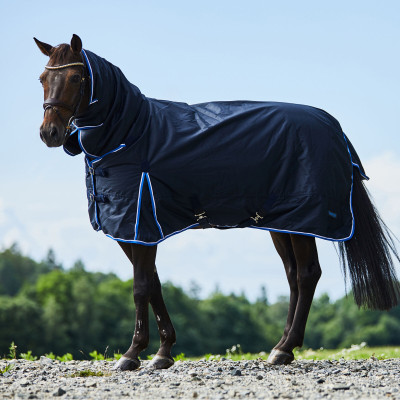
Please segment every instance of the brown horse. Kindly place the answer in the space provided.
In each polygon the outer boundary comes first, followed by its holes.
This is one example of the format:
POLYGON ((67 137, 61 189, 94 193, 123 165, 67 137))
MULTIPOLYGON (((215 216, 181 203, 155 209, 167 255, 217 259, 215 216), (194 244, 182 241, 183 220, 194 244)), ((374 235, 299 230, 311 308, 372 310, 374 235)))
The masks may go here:
MULTIPOLYGON (((381 309, 389 309, 398 303, 400 292, 390 253, 399 258, 390 235, 371 202, 358 171, 354 175, 352 187, 353 195, 354 233, 350 240, 339 242, 339 248, 344 271, 349 271, 355 300, 358 305, 381 309)), ((44 72, 39 77, 44 89, 44 120, 40 130, 40 137, 48 147, 58 147, 65 144, 71 132, 75 118, 85 114, 91 100, 91 76, 82 54, 82 42, 78 36, 73 35, 70 45, 64 44, 55 47, 34 39, 39 48, 49 59, 44 72)), ((321 274, 315 239, 312 235, 307 235, 270 231, 271 236, 276 249, 283 262, 290 288, 290 302, 286 325, 282 337, 270 354, 268 362, 272 364, 288 364, 294 359, 293 348, 302 346, 306 324, 315 289, 321 274)), ((155 264, 157 247, 119 241, 120 246, 133 265, 134 280, 133 289, 136 312, 135 329, 131 346, 117 363, 116 368, 123 370, 134 370, 140 366, 139 355, 147 346, 149 341, 148 310, 150 304, 155 315, 161 340, 160 348, 150 365, 154 368, 169 368, 173 363, 171 349, 176 339, 175 331, 164 303, 160 283, 155 264)), ((205 216, 200 213, 199 220, 205 216)), ((258 213, 256 218, 263 218, 258 213)))

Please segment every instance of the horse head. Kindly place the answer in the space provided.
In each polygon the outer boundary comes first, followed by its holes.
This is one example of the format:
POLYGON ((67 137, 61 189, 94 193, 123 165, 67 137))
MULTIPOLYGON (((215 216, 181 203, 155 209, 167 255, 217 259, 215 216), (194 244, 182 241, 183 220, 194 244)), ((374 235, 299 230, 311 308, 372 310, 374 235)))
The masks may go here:
POLYGON ((86 72, 86 68, 81 55, 82 43, 80 37, 74 34, 70 44, 62 44, 55 47, 48 44, 41 42, 35 38, 34 39, 41 52, 50 58, 44 70, 39 79, 44 89, 44 119, 40 129, 40 136, 44 143, 49 147, 59 147, 65 143, 71 131, 71 124, 76 116, 84 111, 88 104, 88 80, 86 72))

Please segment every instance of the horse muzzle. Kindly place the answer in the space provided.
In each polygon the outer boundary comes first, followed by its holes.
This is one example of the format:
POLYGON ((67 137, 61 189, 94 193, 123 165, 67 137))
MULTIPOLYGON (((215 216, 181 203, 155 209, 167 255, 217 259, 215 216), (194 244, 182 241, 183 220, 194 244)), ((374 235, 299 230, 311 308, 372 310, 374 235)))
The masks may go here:
POLYGON ((65 129, 63 126, 61 129, 54 123, 50 122, 49 124, 43 124, 40 128, 40 137, 43 142, 49 147, 59 147, 63 145, 65 141, 65 129))

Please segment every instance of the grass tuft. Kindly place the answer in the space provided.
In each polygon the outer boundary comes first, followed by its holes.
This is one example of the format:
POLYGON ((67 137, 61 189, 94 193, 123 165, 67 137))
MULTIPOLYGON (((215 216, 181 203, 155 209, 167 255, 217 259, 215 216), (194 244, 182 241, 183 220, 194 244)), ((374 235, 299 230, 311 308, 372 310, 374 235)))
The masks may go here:
POLYGON ((3 368, 5 369, 1 369, 0 367, 0 375, 3 375, 10 371, 13 367, 13 364, 8 364, 3 368))
POLYGON ((72 378, 79 377, 86 377, 95 376, 99 377, 104 376, 106 375, 101 371, 96 371, 86 370, 82 370, 68 376, 72 378))

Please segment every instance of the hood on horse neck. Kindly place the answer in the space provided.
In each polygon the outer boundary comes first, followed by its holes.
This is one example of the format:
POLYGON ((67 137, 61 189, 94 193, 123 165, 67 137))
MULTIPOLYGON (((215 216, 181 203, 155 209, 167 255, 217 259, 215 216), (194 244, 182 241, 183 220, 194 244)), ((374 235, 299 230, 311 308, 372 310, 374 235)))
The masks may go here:
POLYGON ((95 158, 103 155, 127 141, 131 143, 138 139, 143 131, 148 119, 148 110, 146 99, 137 87, 129 82, 119 68, 115 66, 106 60, 87 50, 82 50, 82 55, 87 67, 90 79, 90 100, 87 110, 73 121, 75 128, 65 144, 64 149, 69 155, 77 155, 83 151, 88 157, 95 158))

